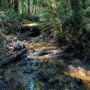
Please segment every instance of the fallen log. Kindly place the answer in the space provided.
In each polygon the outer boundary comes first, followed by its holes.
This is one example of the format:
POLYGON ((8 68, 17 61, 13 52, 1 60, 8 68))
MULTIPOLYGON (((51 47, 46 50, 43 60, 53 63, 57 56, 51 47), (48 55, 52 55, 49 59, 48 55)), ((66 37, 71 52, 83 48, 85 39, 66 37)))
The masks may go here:
POLYGON ((0 63, 0 67, 5 66, 6 66, 12 62, 17 61, 21 56, 22 55, 28 50, 25 48, 21 50, 12 54, 10 57, 8 57, 0 63))
POLYGON ((38 27, 42 24, 38 23, 31 23, 27 24, 22 24, 22 27, 26 27, 33 28, 38 27))

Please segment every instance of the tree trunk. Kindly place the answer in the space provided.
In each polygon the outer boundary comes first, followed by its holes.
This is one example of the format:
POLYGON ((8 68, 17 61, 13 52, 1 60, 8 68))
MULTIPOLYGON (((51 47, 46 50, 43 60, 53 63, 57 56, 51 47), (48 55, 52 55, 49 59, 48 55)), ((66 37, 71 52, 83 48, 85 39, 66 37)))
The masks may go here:
POLYGON ((23 18, 24 8, 24 3, 23 5, 24 1, 25 0, 21 0, 22 8, 22 16, 23 18))
POLYGON ((18 0, 14 0, 14 9, 17 14, 18 14, 18 0))
POLYGON ((0 8, 2 5, 2 0, 0 0, 0 8))
POLYGON ((16 52, 15 52, 9 57, 8 57, 5 59, 0 63, 0 67, 8 65, 12 62, 14 62, 18 60, 18 58, 19 60, 21 55, 22 57, 23 53, 24 53, 28 50, 25 48, 20 51, 16 52))
POLYGON ((84 9, 86 9, 86 0, 82 0, 82 4, 84 9))
POLYGON ((10 0, 8 0, 8 3, 10 3, 10 0))
POLYGON ((74 25, 76 26, 81 24, 82 18, 82 13, 81 15, 82 8, 81 1, 79 0, 70 0, 71 4, 71 6, 73 13, 73 17, 74 25))
POLYGON ((30 16, 30 0, 28 0, 28 13, 30 16))

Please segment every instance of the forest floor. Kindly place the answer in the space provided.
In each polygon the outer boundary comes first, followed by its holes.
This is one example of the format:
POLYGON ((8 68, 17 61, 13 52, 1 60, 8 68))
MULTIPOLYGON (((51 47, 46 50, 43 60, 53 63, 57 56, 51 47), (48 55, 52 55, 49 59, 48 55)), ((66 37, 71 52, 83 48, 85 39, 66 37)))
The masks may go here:
POLYGON ((63 59, 62 57, 63 53, 64 55, 63 50, 59 49, 55 46, 51 43, 53 42, 43 41, 41 36, 34 37, 30 37, 27 35, 21 34, 23 35, 2 35, 0 46, 0 62, 13 55, 11 54, 14 52, 19 52, 22 48, 23 50, 23 44, 27 50, 26 52, 19 57, 19 60, 15 59, 16 60, 9 63, 10 64, 5 64, 5 66, 0 66, 0 90, 90 90, 90 64, 86 64, 81 60, 76 58, 68 59, 70 58, 63 59))

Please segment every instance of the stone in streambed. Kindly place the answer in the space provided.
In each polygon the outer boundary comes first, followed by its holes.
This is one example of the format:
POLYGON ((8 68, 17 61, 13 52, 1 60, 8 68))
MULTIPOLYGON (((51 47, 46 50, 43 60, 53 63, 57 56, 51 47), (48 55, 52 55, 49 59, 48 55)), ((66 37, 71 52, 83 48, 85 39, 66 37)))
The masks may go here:
POLYGON ((38 51, 34 54, 37 56, 43 56, 48 54, 48 52, 40 51, 38 51))

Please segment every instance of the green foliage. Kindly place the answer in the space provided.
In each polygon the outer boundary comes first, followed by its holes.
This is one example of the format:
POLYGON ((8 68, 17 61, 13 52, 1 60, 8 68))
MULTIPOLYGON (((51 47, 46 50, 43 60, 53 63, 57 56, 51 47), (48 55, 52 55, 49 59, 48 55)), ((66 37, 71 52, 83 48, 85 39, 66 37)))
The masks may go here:
POLYGON ((20 19, 17 15, 13 9, 9 9, 5 11, 1 11, 0 14, 1 27, 5 29, 3 31, 6 33, 10 33, 14 32, 15 28, 17 30, 16 26, 17 28, 19 24, 20 26, 20 21, 19 23, 20 19))
POLYGON ((0 39, 2 36, 2 31, 3 31, 1 27, 0 29, 0 39))
MULTIPOLYGON (((11 6, 9 8, 5 9, 5 13, 1 15, 0 13, 0 19, 4 21, 5 22, 9 22, 11 28, 9 29, 15 29, 15 27, 19 25, 19 21, 26 17, 30 20, 31 20, 31 17, 34 18, 34 16, 37 17, 39 17, 41 22, 43 22, 41 28, 43 33, 44 32, 46 35, 47 31, 49 36, 49 31, 53 33, 53 37, 54 36, 56 41, 62 43, 60 42, 65 41, 71 43, 72 41, 76 43, 82 41, 83 36, 85 38, 87 37, 86 33, 90 32, 90 25, 85 22, 84 20, 85 20, 87 16, 90 17, 90 9, 89 4, 90 6, 90 1, 88 0, 56 0, 19 0, 18 3, 20 3, 16 6, 19 8, 18 11, 18 16, 17 13, 16 14, 14 6, 15 2, 14 1, 10 2, 9 2, 6 0, 7 6, 11 6), (85 34, 83 31, 84 28, 85 34), (85 8, 82 7, 85 6, 85 8), (11 4, 13 5, 10 5, 11 4)), ((4 7, 4 3, 3 2, 2 7, 4 7)))
POLYGON ((60 0, 60 1, 57 0, 57 1, 50 3, 52 2, 48 2, 47 5, 47 7, 42 11, 38 14, 42 22, 43 20, 44 22, 44 24, 42 26, 43 31, 52 29, 54 34, 55 40, 57 42, 67 39, 67 34, 69 34, 69 30, 68 29, 64 30, 62 28, 63 23, 71 20, 72 18, 72 10, 70 6, 70 1, 68 0, 69 1, 64 0, 60 0), (54 7, 53 5, 54 3, 54 7))
POLYGON ((90 24, 87 24, 86 27, 86 32, 89 33, 90 33, 90 24))
POLYGON ((14 10, 12 9, 8 9, 6 12, 7 21, 11 21, 9 20, 13 21, 15 21, 19 18, 18 17, 14 10))
POLYGON ((86 16, 90 17, 90 7, 87 7, 85 11, 84 10, 85 16, 86 16))
POLYGON ((42 89, 42 85, 40 81, 37 80, 35 84, 35 90, 41 90, 42 89))
POLYGON ((17 15, 13 9, 9 9, 5 11, 1 11, 0 14, 0 19, 4 22, 16 22, 18 20, 18 16, 17 15))
POLYGON ((3 21, 5 18, 5 12, 1 11, 0 12, 0 21, 3 21))

